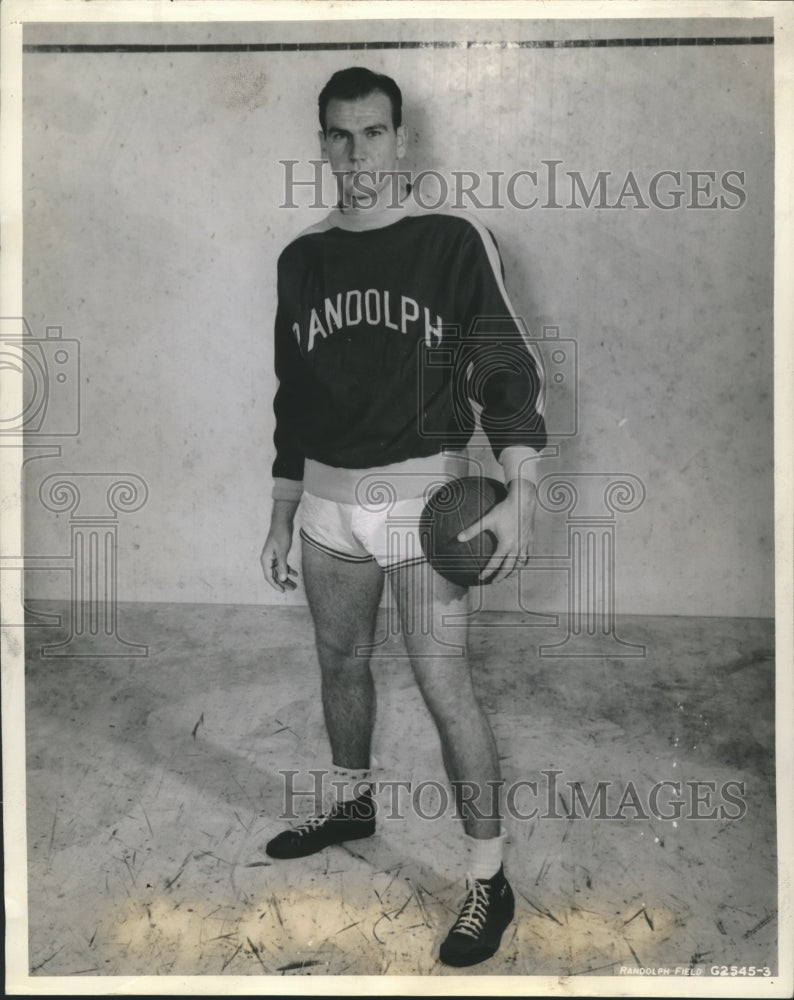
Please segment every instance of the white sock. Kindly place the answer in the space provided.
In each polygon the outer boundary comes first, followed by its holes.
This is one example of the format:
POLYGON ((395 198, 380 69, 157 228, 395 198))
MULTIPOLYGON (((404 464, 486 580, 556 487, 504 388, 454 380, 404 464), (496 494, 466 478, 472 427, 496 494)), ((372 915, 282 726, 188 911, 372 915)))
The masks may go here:
POLYGON ((504 848, 506 840, 506 834, 504 829, 499 836, 486 839, 478 839, 465 834, 465 838, 469 860, 468 869, 473 879, 488 879, 494 876, 499 870, 503 861, 504 848))
POLYGON ((349 802, 361 796, 367 786, 371 785, 372 775, 372 768, 360 769, 348 769, 332 764, 328 780, 333 798, 336 803, 349 802))

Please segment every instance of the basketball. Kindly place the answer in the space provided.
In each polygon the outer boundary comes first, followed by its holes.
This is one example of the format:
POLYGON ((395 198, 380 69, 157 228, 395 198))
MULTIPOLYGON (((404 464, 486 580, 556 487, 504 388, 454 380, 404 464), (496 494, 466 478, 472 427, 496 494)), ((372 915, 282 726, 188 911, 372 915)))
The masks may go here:
POLYGON ((457 541, 457 535, 482 517, 494 506, 506 499, 507 491, 503 484, 493 478, 472 476, 455 479, 438 488, 427 501, 420 520, 420 536, 422 548, 429 563, 438 573, 453 583, 467 587, 491 581, 495 573, 481 581, 480 574, 488 562, 496 546, 496 539, 492 532, 485 531, 466 542, 457 541))

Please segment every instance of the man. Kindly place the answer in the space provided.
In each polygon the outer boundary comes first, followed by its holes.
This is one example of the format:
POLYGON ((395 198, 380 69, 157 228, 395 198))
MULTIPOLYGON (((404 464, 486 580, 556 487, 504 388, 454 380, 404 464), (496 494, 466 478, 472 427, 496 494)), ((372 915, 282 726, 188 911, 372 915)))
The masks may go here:
POLYGON ((528 560, 536 505, 533 470, 546 439, 540 408, 540 366, 532 358, 505 294, 497 249, 487 229, 457 213, 421 210, 396 168, 407 147, 400 90, 393 80, 359 67, 336 72, 319 95, 321 151, 338 180, 339 208, 293 241, 279 258, 275 356, 277 379, 273 512, 261 560, 266 579, 279 590, 295 588, 295 571, 288 564, 296 507, 302 504, 303 576, 316 636, 324 714, 331 748, 335 801, 329 810, 270 840, 266 853, 280 859, 303 857, 336 843, 370 836, 376 831, 370 756, 375 692, 365 647, 372 645, 385 575, 392 587, 416 681, 437 727, 447 775, 455 791, 470 857, 469 891, 460 915, 440 949, 440 960, 455 967, 475 964, 493 955, 514 912, 514 899, 503 868, 504 833, 494 792, 501 784, 495 740, 474 692, 466 656, 446 656, 436 637, 465 651, 468 591, 437 575, 422 557, 414 527, 426 499, 423 485, 466 474, 465 446, 474 425, 473 397, 492 448, 503 466, 509 495, 459 537, 469 539, 489 528, 498 543, 482 575, 502 579, 528 560), (388 510, 367 500, 367 483, 387 483, 394 501, 388 510), (450 348, 434 363, 432 353, 440 345, 450 348))

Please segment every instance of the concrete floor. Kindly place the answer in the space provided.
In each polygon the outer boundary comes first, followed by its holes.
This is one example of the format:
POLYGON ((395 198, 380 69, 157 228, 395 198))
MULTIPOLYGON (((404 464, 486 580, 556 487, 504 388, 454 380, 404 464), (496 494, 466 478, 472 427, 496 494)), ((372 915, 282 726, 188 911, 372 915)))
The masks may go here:
MULTIPOLYGON (((30 969, 33 976, 260 975, 619 975, 621 967, 683 967, 708 971, 713 964, 748 963, 776 972, 777 903, 775 823, 773 623, 762 619, 626 618, 617 623, 622 638, 647 646, 645 658, 537 658, 536 647, 564 634, 564 628, 528 628, 529 620, 498 613, 480 614, 470 637, 476 682, 499 743, 505 781, 537 780, 539 799, 517 796, 515 805, 525 813, 538 804, 541 818, 508 817, 507 869, 517 897, 517 914, 498 954, 486 964, 459 973, 437 963, 436 952, 464 896, 461 827, 450 815, 424 820, 408 802, 401 818, 383 819, 376 837, 296 862, 271 862, 261 848, 278 829, 284 789, 278 770, 323 767, 327 753, 308 614, 302 609, 168 605, 121 605, 119 634, 149 647, 146 658, 42 658, 39 648, 66 635, 69 606, 38 603, 36 609, 61 612, 63 627, 28 627, 27 726, 30 969), (647 806, 651 787, 664 781, 716 781, 717 794, 698 811, 731 805, 719 792, 726 781, 745 782, 741 819, 658 819, 647 806), (567 818, 577 780, 591 799, 598 781, 611 781, 607 811, 612 815, 630 785, 650 818, 624 807, 623 818, 567 818), (550 768, 560 772, 551 796, 561 818, 550 818, 545 798, 550 768)), ((378 701, 375 751, 382 780, 444 780, 437 740, 399 644, 374 662, 378 701)), ((435 809, 430 785, 420 804, 426 816, 435 809)))

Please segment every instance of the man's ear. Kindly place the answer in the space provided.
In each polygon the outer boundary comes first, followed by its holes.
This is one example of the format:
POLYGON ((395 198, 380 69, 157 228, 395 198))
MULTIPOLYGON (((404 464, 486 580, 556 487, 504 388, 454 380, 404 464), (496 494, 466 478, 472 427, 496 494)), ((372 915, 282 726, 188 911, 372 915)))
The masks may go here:
POLYGON ((407 131, 405 125, 401 125, 396 129, 397 143, 397 155, 399 159, 405 155, 407 147, 407 131))
POLYGON ((325 160, 329 159, 328 158, 326 148, 326 138, 325 134, 322 129, 318 131, 318 136, 320 144, 320 150, 321 158, 325 160))

